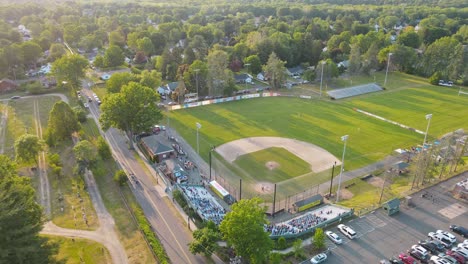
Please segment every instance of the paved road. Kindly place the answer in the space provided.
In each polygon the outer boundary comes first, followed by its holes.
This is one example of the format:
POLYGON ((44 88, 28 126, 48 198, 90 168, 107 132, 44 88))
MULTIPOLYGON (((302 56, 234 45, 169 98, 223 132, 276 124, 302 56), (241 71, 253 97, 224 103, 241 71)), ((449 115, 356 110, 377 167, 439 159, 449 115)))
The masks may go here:
MULTIPOLYGON (((173 206, 170 200, 164 191, 165 187, 162 185, 162 181, 159 181, 159 185, 155 185, 154 178, 135 158, 134 153, 128 149, 128 141, 127 137, 117 130, 111 128, 103 134, 107 140, 113 152, 114 158, 128 174, 132 173, 138 178, 138 183, 131 181, 132 190, 137 200, 143 209, 146 216, 162 243, 172 263, 207 263, 207 258, 200 256, 191 254, 188 249, 188 244, 192 239, 192 235, 185 223, 173 206)), ((91 114, 98 124, 99 110, 97 104, 93 101, 90 105, 91 114)), ((92 91, 85 88, 82 92, 89 96, 92 96, 92 91)), ((223 263, 219 259, 215 258, 215 263, 223 263)))

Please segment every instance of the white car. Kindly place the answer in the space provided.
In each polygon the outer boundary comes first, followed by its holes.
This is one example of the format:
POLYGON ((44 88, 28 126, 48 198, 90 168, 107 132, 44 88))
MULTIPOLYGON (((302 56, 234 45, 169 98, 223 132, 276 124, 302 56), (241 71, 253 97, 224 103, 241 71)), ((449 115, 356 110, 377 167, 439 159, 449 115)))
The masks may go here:
POLYGON ((459 243, 458 246, 460 248, 464 248, 462 249, 468 250, 468 244, 464 243, 459 243))
POLYGON ((429 232, 431 233, 428 233, 428 237, 434 240, 436 240, 438 241, 446 247, 448 248, 449 247, 453 244, 447 237, 440 233, 433 232, 429 232))
POLYGON ((351 228, 350 227, 343 224, 339 224, 337 227, 344 235, 350 239, 354 239, 357 235, 357 233, 351 228))
POLYGON ((427 256, 428 252, 426 249, 419 245, 413 245, 411 248, 416 251, 420 253, 424 256, 427 256))
POLYGON ((335 243, 338 244, 342 244, 343 242, 341 238, 335 233, 331 231, 326 231, 325 233, 327 237, 335 243))
POLYGON ((84 107, 87 108, 89 108, 89 104, 88 103, 84 103, 84 107))
POLYGON ((433 256, 429 259, 433 262, 431 263, 438 264, 452 264, 449 261, 441 257, 437 256, 433 256))
POLYGON ((455 247, 451 249, 453 250, 452 251, 456 252, 466 258, 468 258, 468 251, 463 248, 455 247))
POLYGON ((456 242, 456 238, 455 235, 452 234, 446 231, 441 230, 437 230, 436 233, 441 234, 448 239, 451 243, 455 243, 456 242))
POLYGON ((324 253, 319 253, 321 254, 315 255, 315 256, 311 258, 310 262, 314 264, 322 263, 323 262, 327 259, 327 255, 324 253))

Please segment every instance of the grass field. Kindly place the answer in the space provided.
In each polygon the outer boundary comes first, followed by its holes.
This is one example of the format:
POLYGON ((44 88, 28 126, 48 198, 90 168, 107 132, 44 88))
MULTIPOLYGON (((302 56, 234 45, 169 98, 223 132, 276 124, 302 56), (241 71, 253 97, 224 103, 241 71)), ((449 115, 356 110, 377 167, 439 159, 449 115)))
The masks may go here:
POLYGON ((59 263, 68 264, 77 264, 81 263, 94 264, 99 264, 112 263, 112 260, 106 248, 104 248, 98 243, 88 240, 75 238, 74 241, 70 238, 67 238, 55 236, 46 236, 50 244, 58 246, 56 254, 52 257, 59 263))
MULTIPOLYGON (((200 154, 206 161, 211 147, 242 138, 258 136, 272 136, 292 138, 312 143, 326 149, 336 157, 342 157, 343 143, 339 138, 344 135, 349 135, 346 153, 346 170, 353 170, 380 160, 398 148, 406 148, 421 144, 425 136, 354 111, 353 108, 358 108, 422 131, 426 131, 427 121, 424 116, 429 113, 433 114, 428 139, 432 140, 459 128, 468 129, 468 122, 464 121, 468 115, 468 96, 458 96, 458 89, 429 85, 424 78, 397 73, 390 74, 386 91, 361 96, 338 101, 322 100, 309 100, 282 97, 253 99, 174 111, 169 113, 170 126, 176 129, 192 146, 196 146, 196 122, 201 123, 200 136, 200 154)), ((321 182, 329 180, 331 172, 327 171, 304 179, 297 177, 297 185, 301 187, 310 186, 320 178, 321 182)), ((369 77, 356 78, 354 84, 369 82, 369 77)), ((382 74, 376 74, 377 79, 382 79, 382 74)))
MULTIPOLYGON (((275 183, 286 180, 311 172, 309 164, 283 148, 272 147, 270 148, 247 154, 241 156, 236 159, 234 163, 238 166, 250 172, 255 172, 251 174, 256 181, 265 181, 275 183), (278 167, 272 168, 268 168, 266 164, 273 161, 277 163, 278 167)), ((274 167, 276 164, 272 164, 274 167)))

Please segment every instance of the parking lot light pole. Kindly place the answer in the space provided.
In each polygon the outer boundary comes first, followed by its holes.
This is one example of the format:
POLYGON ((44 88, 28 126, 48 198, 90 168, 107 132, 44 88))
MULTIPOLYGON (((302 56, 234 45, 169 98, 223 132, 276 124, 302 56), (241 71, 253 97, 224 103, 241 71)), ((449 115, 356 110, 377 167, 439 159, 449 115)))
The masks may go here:
POLYGON ((197 154, 199 154, 199 130, 202 126, 200 123, 196 122, 197 140, 197 154))
POLYGON ((388 56, 386 71, 384 83, 384 87, 386 87, 388 74, 389 67, 390 61, 390 59, 392 55, 392 53, 389 53, 388 56))
POLYGON ((430 122, 432 118, 432 114, 428 114, 425 116, 426 120, 428 120, 427 128, 425 133, 423 145, 423 149, 425 147, 427 136, 430 124, 430 122))
POLYGON ((326 63, 326 61, 323 61, 321 62, 322 66, 321 72, 320 87, 320 95, 319 95, 321 99, 322 93, 323 78, 324 66, 326 63))
POLYGON ((342 135, 341 139, 344 143, 344 147, 343 151, 342 160, 341 168, 339 178, 337 193, 337 197, 336 202, 337 204, 339 202, 340 192, 342 178, 342 174, 344 169, 344 159, 345 155, 346 147, 347 140, 349 136, 347 135, 343 136, 342 135))

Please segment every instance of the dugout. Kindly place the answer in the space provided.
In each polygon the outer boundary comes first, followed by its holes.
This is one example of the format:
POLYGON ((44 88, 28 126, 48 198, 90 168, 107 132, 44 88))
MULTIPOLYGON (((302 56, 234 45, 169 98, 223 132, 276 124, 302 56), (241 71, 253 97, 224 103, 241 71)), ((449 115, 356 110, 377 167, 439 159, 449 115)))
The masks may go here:
POLYGON ((398 197, 387 202, 383 205, 383 209, 387 212, 388 215, 392 215, 399 212, 400 208, 400 199, 399 201, 398 197))
POLYGON ((319 194, 318 194, 311 197, 294 203, 293 205, 294 211, 298 212, 302 212, 303 211, 319 205, 323 203, 323 197, 319 194))

